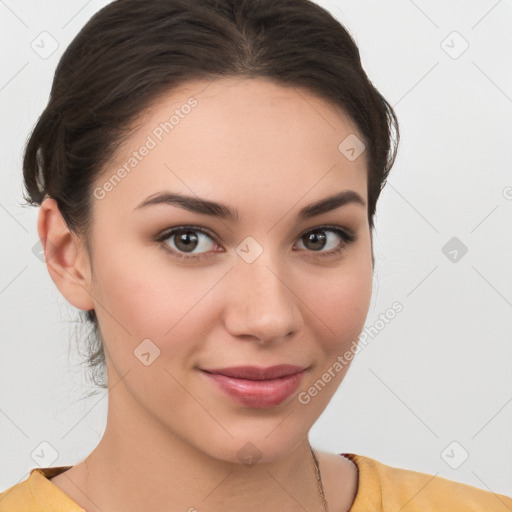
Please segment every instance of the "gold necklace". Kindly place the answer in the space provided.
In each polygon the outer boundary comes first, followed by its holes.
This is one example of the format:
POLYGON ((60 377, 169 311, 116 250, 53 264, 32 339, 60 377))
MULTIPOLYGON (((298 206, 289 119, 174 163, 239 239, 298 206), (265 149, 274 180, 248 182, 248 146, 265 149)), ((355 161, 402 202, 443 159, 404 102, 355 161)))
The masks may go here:
POLYGON ((323 508, 325 512, 328 512, 328 506, 325 495, 322 480, 316 451, 310 446, 311 451, 313 458, 318 491, 323 504, 323 508))

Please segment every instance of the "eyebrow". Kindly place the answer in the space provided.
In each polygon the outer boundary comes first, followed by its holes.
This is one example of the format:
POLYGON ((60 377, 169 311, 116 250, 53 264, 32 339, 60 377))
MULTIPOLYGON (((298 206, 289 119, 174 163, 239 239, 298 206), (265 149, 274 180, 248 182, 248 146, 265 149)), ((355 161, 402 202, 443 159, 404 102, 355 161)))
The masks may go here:
MULTIPOLYGON (((135 210, 147 207, 151 205, 158 205, 163 204, 181 207, 194 213, 206 215, 236 222, 240 220, 240 213, 236 209, 224 204, 200 198, 166 191, 162 191, 152 195, 147 198, 135 208, 135 210)), ((297 215, 298 220, 303 221, 316 216, 320 215, 349 204, 357 204, 365 206, 365 202, 361 196, 356 192, 352 190, 346 190, 315 202, 302 208, 297 215)))

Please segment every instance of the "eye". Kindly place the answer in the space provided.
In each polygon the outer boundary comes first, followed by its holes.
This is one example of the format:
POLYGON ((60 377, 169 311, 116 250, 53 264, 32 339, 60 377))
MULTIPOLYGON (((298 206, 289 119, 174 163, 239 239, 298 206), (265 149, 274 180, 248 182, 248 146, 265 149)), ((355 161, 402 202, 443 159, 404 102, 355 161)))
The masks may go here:
POLYGON ((160 234, 155 240, 165 244, 165 248, 175 256, 191 260, 197 260, 205 257, 205 253, 218 246, 212 236, 203 229, 192 226, 181 226, 181 227, 168 230, 160 234))
MULTIPOLYGON (((211 252, 223 252, 218 250, 219 246, 215 240, 214 236, 202 228, 191 226, 181 226, 177 228, 169 229, 156 236, 155 241, 163 244, 165 249, 175 257, 191 261, 203 259, 212 256, 211 252)), ((303 234, 299 239, 307 252, 318 253, 313 256, 324 257, 333 256, 347 249, 349 245, 355 241, 356 237, 352 232, 336 226, 320 226, 303 234)))
POLYGON ((338 254, 345 250, 354 242, 356 237, 353 233, 335 226, 320 226, 303 234, 300 238, 300 242, 311 252, 315 252, 319 253, 318 256, 324 257, 338 254), (341 244, 339 241, 341 238, 341 244))

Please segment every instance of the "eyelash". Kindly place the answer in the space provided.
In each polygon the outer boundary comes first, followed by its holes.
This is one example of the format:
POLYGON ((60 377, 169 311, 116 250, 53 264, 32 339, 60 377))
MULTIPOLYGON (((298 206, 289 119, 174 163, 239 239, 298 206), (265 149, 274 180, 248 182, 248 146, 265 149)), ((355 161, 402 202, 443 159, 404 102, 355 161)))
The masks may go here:
MULTIPOLYGON (((164 241, 170 238, 174 235, 180 232, 189 230, 190 231, 201 233, 207 236, 217 244, 218 243, 213 235, 205 229, 194 226, 185 225, 163 231, 155 237, 155 241, 163 244, 164 249, 175 257, 191 261, 197 261, 202 259, 209 258, 208 253, 192 254, 186 255, 169 247, 164 241)), ((329 251, 316 253, 314 257, 327 257, 342 253, 357 239, 353 233, 339 227, 330 225, 323 225, 309 230, 299 236, 299 240, 309 234, 321 231, 338 235, 344 242, 340 247, 329 251)), ((314 253, 316 251, 306 251, 314 253)))

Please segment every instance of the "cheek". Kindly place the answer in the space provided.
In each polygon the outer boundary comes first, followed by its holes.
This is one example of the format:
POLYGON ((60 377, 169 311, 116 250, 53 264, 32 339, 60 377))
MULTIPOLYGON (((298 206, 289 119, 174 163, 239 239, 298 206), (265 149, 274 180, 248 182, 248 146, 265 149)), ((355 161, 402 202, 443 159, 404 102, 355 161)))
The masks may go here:
POLYGON ((303 296, 307 297, 307 304, 311 310, 310 321, 318 326, 318 331, 326 334, 320 339, 325 352, 338 354, 343 353, 359 335, 364 326, 371 300, 373 275, 371 261, 371 254, 358 250, 358 254, 354 254, 350 261, 336 269, 324 274, 316 280, 316 285, 312 286, 312 281, 308 278, 304 285, 308 289, 303 292, 303 296))
POLYGON ((299 403, 310 408, 311 417, 314 422, 327 405, 343 380, 352 363, 357 349, 359 336, 364 326, 371 299, 372 285, 372 272, 371 261, 367 264, 363 256, 356 264, 341 266, 337 271, 321 281, 323 285, 313 294, 309 293, 307 303, 313 305, 308 321, 310 325, 314 325, 317 362, 314 372, 304 385, 298 399, 299 403))
POLYGON ((214 309, 206 307, 208 293, 223 276, 206 267, 202 273, 199 269, 181 267, 166 262, 165 257, 157 249, 153 252, 143 248, 138 252, 102 248, 95 255, 94 275, 98 285, 95 291, 96 309, 106 344, 117 365, 131 364, 134 350, 145 339, 152 340, 161 351, 161 362, 172 354, 173 361, 188 356, 198 347, 188 341, 192 339, 201 339, 200 330, 205 325, 213 325, 210 319, 214 309))

